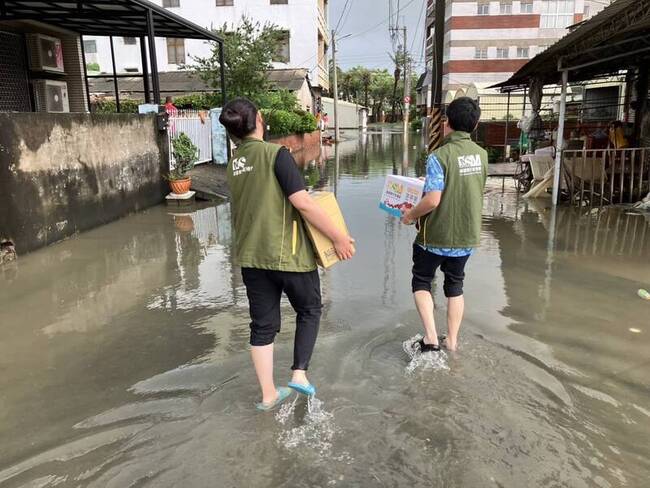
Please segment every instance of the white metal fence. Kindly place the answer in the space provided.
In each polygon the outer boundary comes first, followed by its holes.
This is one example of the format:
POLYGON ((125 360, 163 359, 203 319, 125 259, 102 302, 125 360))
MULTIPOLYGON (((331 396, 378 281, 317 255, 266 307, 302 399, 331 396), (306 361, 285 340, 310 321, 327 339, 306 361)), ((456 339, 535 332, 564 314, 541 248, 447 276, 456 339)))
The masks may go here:
POLYGON ((199 158, 196 164, 204 163, 212 160, 212 137, 211 120, 208 111, 186 110, 179 110, 169 116, 168 131, 170 162, 170 168, 175 167, 171 143, 173 138, 184 132, 197 147, 199 151, 199 158))

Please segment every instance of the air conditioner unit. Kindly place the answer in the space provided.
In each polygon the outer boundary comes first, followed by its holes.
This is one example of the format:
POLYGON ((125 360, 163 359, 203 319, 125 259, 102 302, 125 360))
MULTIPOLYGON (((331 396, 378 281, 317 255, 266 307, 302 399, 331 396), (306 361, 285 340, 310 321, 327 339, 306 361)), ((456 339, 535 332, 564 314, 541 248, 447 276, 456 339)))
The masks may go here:
POLYGON ((62 44, 60 39, 40 34, 27 34, 27 43, 29 51, 29 59, 30 69, 36 71, 41 71, 57 73, 64 73, 64 66, 63 59, 62 44))
POLYGON ((70 111, 68 95, 67 83, 62 81, 46 80, 32 80, 36 111, 40 112, 50 112, 61 113, 70 111))

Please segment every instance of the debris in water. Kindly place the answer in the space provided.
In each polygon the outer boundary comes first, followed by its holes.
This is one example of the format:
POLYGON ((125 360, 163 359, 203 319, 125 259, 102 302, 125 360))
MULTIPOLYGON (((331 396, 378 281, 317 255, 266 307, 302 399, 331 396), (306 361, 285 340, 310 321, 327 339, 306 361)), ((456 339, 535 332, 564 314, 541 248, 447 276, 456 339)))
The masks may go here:
POLYGON ((413 337, 403 342, 403 348, 406 354, 410 357, 410 361, 406 368, 406 372, 409 374, 413 373, 416 369, 433 370, 449 370, 449 367, 447 363, 447 354, 443 351, 429 352, 421 353, 418 342, 424 337, 420 334, 418 334, 413 337))
POLYGON ((650 292, 644 289, 639 289, 638 292, 638 296, 642 299, 646 300, 650 300, 650 292))
POLYGON ((636 328, 629 328, 629 331, 633 333, 638 333, 636 334, 643 332, 640 329, 636 328))

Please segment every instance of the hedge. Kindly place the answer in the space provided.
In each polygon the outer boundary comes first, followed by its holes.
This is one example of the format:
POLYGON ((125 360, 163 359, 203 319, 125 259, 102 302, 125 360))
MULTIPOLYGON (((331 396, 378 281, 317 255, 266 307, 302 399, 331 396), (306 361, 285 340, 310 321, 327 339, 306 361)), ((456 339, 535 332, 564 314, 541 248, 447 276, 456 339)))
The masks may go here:
POLYGON ((317 129, 317 122, 315 117, 310 113, 302 111, 268 110, 261 110, 266 123, 269 128, 269 134, 273 136, 284 136, 296 133, 301 134, 312 132, 317 129))
MULTIPOLYGON (((296 133, 300 134, 312 132, 318 128, 316 119, 313 114, 301 110, 261 109, 262 113, 269 128, 270 136, 284 136, 296 133)), ((182 109, 207 110, 221 105, 221 99, 219 94, 197 94, 175 97, 174 102, 175 106, 182 109)), ((93 105, 93 113, 116 113, 116 105, 114 100, 97 100, 93 105)), ((143 100, 123 99, 120 102, 122 113, 138 113, 138 105, 142 104, 143 100)), ((289 107, 293 106, 293 98, 283 93, 275 94, 272 105, 289 107)))

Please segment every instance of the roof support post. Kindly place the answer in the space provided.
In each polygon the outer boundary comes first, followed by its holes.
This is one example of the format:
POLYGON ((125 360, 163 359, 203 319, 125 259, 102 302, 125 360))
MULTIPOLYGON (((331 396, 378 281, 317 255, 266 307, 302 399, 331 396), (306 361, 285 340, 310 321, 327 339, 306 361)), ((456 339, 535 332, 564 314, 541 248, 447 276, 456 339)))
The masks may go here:
POLYGON ((111 56, 113 77, 114 90, 115 94, 116 108, 116 112, 119 113, 121 112, 119 89, 117 75, 115 56, 114 47, 113 36, 109 36, 111 56))
POLYGON ((506 118, 505 123, 504 147, 504 161, 507 161, 510 155, 508 150, 509 128, 510 109, 511 99, 511 91, 508 91, 507 100, 506 118))
POLYGON ((160 89, 155 42, 155 33, 153 15, 153 11, 149 8, 147 11, 147 28, 148 38, 149 56, 151 64, 151 69, 153 93, 153 100, 157 105, 161 105, 160 89))
POLYGON ((88 74, 85 51, 83 35, 79 36, 80 41, 81 53, 82 57, 84 81, 86 94, 87 109, 89 113, 92 112, 91 106, 91 102, 89 84, 88 74))
POLYGON ((227 100, 226 88, 225 75, 225 64, 224 43, 220 41, 219 46, 219 54, 220 74, 220 78, 222 98, 222 103, 224 107, 227 100))
POLYGON ((141 59, 143 84, 144 98, 145 103, 149 104, 151 102, 151 98, 149 80, 149 72, 147 52, 146 45, 145 37, 141 35, 140 40, 141 59))
POLYGON ((649 72, 649 68, 641 64, 638 68, 638 79, 636 87, 637 97, 637 106, 635 112, 635 118, 634 137, 636 141, 640 141, 641 137, 642 129, 643 116, 646 112, 648 107, 648 102, 649 72))
POLYGON ((556 149, 552 199, 553 206, 556 206, 559 202, 559 198, 561 175, 561 169, 563 152, 566 111, 566 105, 568 82, 568 76, 569 72, 566 69, 562 71, 562 88, 560 104, 560 109, 556 149))

